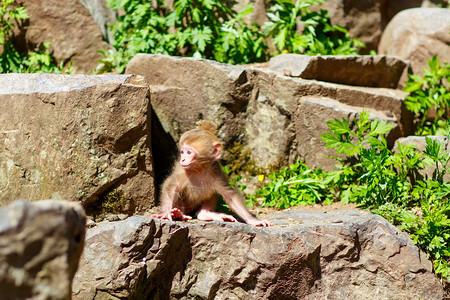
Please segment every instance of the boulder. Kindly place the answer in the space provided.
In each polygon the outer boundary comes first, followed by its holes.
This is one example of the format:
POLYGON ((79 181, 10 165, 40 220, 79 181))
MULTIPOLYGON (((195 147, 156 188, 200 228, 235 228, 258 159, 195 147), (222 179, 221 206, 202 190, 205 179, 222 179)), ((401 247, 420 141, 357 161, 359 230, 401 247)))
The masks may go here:
POLYGON ((73 286, 73 299, 306 299, 443 299, 443 290, 439 281, 432 272, 432 264, 408 237, 379 216, 352 209, 342 210, 325 210, 291 209, 274 214, 268 217, 275 225, 269 228, 255 228, 242 223, 204 222, 197 221, 173 222, 139 216, 133 216, 123 221, 97 223, 96 227, 87 230, 86 245, 73 286))
POLYGON ((431 59, 433 55, 437 54, 440 63, 446 62, 450 62, 450 10, 443 8, 417 8, 405 10, 401 12, 394 17, 388 25, 383 33, 378 50, 380 54, 397 56, 402 59, 410 60, 414 73, 423 74, 423 69, 428 67, 427 60, 431 59))
POLYGON ((369 50, 377 50, 379 45, 380 39, 385 28, 389 21, 399 12, 403 10, 415 7, 431 7, 440 4, 446 4, 446 0, 385 0, 381 1, 375 0, 366 1, 352 0, 327 0, 325 3, 320 5, 320 8, 328 10, 330 18, 332 24, 340 25, 349 31, 350 37, 358 39, 365 43, 367 47, 361 51, 364 53, 369 53, 369 50))
POLYGON ((32 203, 28 203, 24 201, 17 201, 7 206, 0 208, 0 289, 1 299, 8 300, 31 299, 66 300, 71 298, 71 291, 72 281, 76 271, 84 243, 86 217, 80 204, 66 201, 46 200, 32 203))
MULTIPOLYGON (((168 134, 175 144, 183 132, 193 128, 197 119, 211 119, 219 126, 219 136, 228 151, 239 150, 243 157, 249 155, 245 166, 251 165, 266 169, 288 164, 288 156, 291 162, 296 160, 303 151, 316 153, 305 161, 308 165, 321 167, 325 169, 333 169, 336 162, 325 154, 320 135, 326 133, 325 122, 337 118, 354 118, 353 113, 358 114, 363 108, 371 111, 394 124, 396 129, 391 133, 390 146, 397 137, 408 135, 411 131, 412 116, 404 107, 405 94, 398 90, 382 88, 358 87, 282 76, 273 71, 243 66, 233 66, 201 59, 172 57, 163 55, 138 54, 129 63, 125 73, 143 75, 149 81, 152 94, 151 103, 156 116, 160 122, 162 133, 153 132, 152 136, 168 134), (316 101, 305 103, 305 99, 312 98, 326 98, 337 104, 347 105, 343 110, 340 105, 326 105, 327 114, 316 114, 316 118, 310 117, 324 107, 324 102, 316 101), (308 128, 294 122, 300 121, 302 115, 309 116, 308 128), (313 145, 303 142, 314 141, 313 145)), ((159 141, 153 141, 154 152, 167 153, 167 149, 161 147, 159 141)), ((170 165, 156 165, 157 169, 170 169, 170 165)))
POLYGON ((38 1, 32 0, 22 0, 21 3, 26 9, 29 15, 29 19, 21 29, 21 31, 17 39, 23 51, 34 50, 36 46, 50 41, 50 49, 58 64, 73 61, 72 68, 76 73, 92 73, 97 65, 97 61, 103 57, 97 51, 109 47, 107 43, 103 41, 102 32, 92 17, 88 9, 78 0, 42 0, 38 1))
POLYGON ((393 57, 385 56, 313 56, 293 54, 284 54, 271 58, 268 64, 269 69, 280 73, 287 76, 298 77, 305 79, 313 79, 321 81, 337 83, 348 85, 374 87, 397 88, 407 77, 409 63, 393 57))
POLYGON ((117 209, 128 213, 144 210, 154 205, 154 190, 152 156, 148 139, 150 130, 149 96, 148 85, 143 77, 126 75, 103 75, 99 76, 40 74, 2 74, 0 78, 0 125, 0 206, 19 198, 32 200, 47 199, 66 199, 80 201, 87 207, 101 205, 101 201, 116 201, 121 203, 117 209))
MULTIPOLYGON (((309 167, 322 168, 329 170, 338 162, 331 157, 336 157, 336 150, 325 147, 319 135, 324 134, 328 131, 328 126, 325 121, 321 122, 315 120, 331 120, 330 115, 340 120, 344 118, 349 120, 351 124, 354 124, 362 111, 363 107, 348 105, 326 97, 318 97, 306 96, 302 98, 294 117, 293 121, 295 128, 295 132, 301 133, 296 135, 295 146, 295 156, 299 156, 306 162, 309 167)), ((388 133, 386 139, 391 146, 395 140, 401 133, 396 116, 368 108, 363 108, 370 113, 370 119, 377 119, 391 124, 395 127, 388 133)), ((338 156, 344 158, 344 155, 338 156)))
POLYGON ((117 21, 117 17, 115 12, 107 5, 108 0, 79 0, 80 3, 87 8, 93 19, 98 26, 101 32, 103 39, 104 40, 110 43, 112 43, 114 39, 113 35, 109 29, 109 26, 117 21))

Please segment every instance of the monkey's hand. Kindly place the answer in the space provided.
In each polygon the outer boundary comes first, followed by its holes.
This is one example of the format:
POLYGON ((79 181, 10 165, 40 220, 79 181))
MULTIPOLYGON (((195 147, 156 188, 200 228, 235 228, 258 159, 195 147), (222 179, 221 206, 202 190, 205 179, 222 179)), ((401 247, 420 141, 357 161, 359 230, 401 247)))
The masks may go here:
POLYGON ((264 220, 255 219, 251 219, 246 222, 246 223, 253 226, 258 226, 267 227, 272 226, 272 223, 270 221, 264 220))
POLYGON ((178 208, 173 208, 171 211, 171 216, 173 220, 183 220, 181 221, 187 220, 191 220, 192 218, 192 217, 188 215, 184 215, 178 208))
POLYGON ((171 211, 167 211, 161 214, 155 214, 151 216, 154 217, 162 219, 171 220, 169 221, 176 220, 183 220, 181 221, 187 220, 191 220, 192 218, 191 216, 185 215, 177 208, 172 208, 172 210, 171 211))

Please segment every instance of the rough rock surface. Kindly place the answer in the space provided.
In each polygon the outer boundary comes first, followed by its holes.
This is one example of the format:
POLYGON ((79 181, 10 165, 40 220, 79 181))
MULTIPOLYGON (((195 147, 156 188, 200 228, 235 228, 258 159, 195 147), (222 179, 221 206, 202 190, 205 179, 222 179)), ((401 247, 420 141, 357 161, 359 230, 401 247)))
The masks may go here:
POLYGON ((4 300, 34 299, 61 300, 70 299, 72 281, 77 269, 84 242, 86 221, 83 210, 80 204, 65 201, 45 200, 40 202, 29 203, 22 201, 17 201, 0 209, 0 298, 4 300))
POLYGON ((436 4, 445 4, 447 0, 367 0, 363 1, 357 0, 328 0, 319 7, 328 10, 332 25, 336 24, 348 29, 352 38, 357 38, 366 44, 367 48, 362 50, 368 52, 370 50, 377 50, 383 31, 390 20, 399 12, 406 9, 416 7, 425 7, 436 6, 436 4))
POLYGON ((109 29, 109 26, 117 21, 116 15, 107 4, 108 0, 77 0, 82 4, 88 9, 93 19, 98 26, 102 34, 103 39, 111 43, 113 40, 113 36, 109 29))
POLYGON ((139 216, 133 216, 123 221, 98 223, 95 227, 87 230, 86 245, 73 286, 73 299, 251 299, 442 299, 443 291, 439 282, 432 272, 432 265, 405 234, 400 232, 381 217, 356 210, 312 211, 303 209, 280 212, 268 217, 275 225, 269 228, 255 228, 242 223, 204 223, 199 221, 179 222, 162 221, 139 216))
POLYGON ((293 54, 279 55, 271 59, 268 64, 269 69, 280 73, 287 76, 298 77, 305 79, 313 79, 321 81, 344 84, 348 85, 374 87, 397 88, 402 81, 407 78, 409 63, 394 57, 384 56, 313 56, 293 54))
POLYGON ((69 60, 73 62, 72 69, 78 73, 92 73, 96 66, 98 60, 102 57, 97 51, 101 49, 109 47, 107 43, 103 41, 101 30, 92 17, 88 9, 78 0, 66 0, 62 1, 58 0, 20 0, 30 17, 25 26, 21 29, 21 33, 18 40, 22 39, 22 44, 23 50, 30 49, 35 51, 35 46, 46 42, 50 42, 50 48, 58 64, 62 62, 67 63, 69 60))
POLYGON ((100 76, 40 74, 6 74, 0 76, 0 126, 0 206, 19 198, 32 200, 47 199, 67 199, 80 201, 86 205, 94 202, 113 189, 122 196, 127 212, 138 211, 154 205, 154 191, 152 157, 148 138, 150 130, 149 95, 147 83, 143 77, 126 75, 104 75, 100 76))
POLYGON ((409 9, 401 12, 394 17, 388 25, 383 33, 378 50, 380 54, 391 55, 410 61, 414 72, 415 73, 423 74, 423 68, 428 68, 427 60, 431 59, 434 54, 437 54, 440 62, 446 62, 450 61, 450 9, 440 8, 418 8, 414 9, 409 9))
MULTIPOLYGON (((193 128, 198 119, 211 119, 219 125, 219 136, 227 148, 237 144, 243 145, 243 152, 248 151, 256 166, 263 168, 287 164, 287 157, 294 161, 301 155, 311 167, 334 168, 335 161, 327 156, 335 152, 331 150, 326 151, 319 135, 326 133, 325 122, 337 118, 354 118, 364 109, 372 111, 374 115, 395 125, 388 139, 391 145, 397 137, 408 135, 411 130, 411 114, 406 111, 403 104, 405 94, 398 90, 379 88, 358 87, 287 77, 270 71, 241 66, 233 66, 210 61, 190 58, 180 58, 161 55, 139 54, 129 62, 126 73, 144 75, 150 84, 152 94, 151 101, 153 110, 161 123, 160 128, 164 133, 152 133, 152 136, 169 134, 173 142, 177 142, 183 132, 193 128), (307 122, 300 119, 307 118, 307 122)), ((160 148, 161 144, 154 140, 154 152, 166 153, 168 149, 160 148)), ((171 166, 157 166, 157 168, 167 169, 171 166)))

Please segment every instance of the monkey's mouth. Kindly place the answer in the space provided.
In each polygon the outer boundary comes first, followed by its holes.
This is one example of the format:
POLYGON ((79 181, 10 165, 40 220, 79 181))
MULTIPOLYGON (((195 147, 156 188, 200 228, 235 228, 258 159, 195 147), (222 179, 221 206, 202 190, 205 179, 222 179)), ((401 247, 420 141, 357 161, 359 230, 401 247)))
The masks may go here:
POLYGON ((185 169, 189 169, 192 165, 192 163, 190 163, 185 165, 183 164, 180 165, 185 169))

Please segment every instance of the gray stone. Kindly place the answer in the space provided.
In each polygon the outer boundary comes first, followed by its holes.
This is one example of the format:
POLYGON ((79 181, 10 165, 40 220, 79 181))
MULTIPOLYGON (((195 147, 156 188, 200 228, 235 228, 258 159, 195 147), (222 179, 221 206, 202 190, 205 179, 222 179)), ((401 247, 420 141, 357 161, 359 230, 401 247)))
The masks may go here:
POLYGON ((30 299, 61 300, 70 299, 72 281, 78 266, 79 259, 84 245, 85 224, 86 220, 83 209, 80 204, 66 201, 45 200, 32 203, 17 201, 7 206, 0 208, 0 291, 1 299, 8 300, 30 299))
POLYGON ((407 78, 409 63, 394 57, 384 56, 312 56, 293 54, 284 54, 271 58, 268 64, 269 69, 280 73, 283 75, 302 78, 357 86, 397 88, 400 82, 407 78))
POLYGON ((2 74, 0 78, 0 108, 3 112, 0 117, 0 205, 4 205, 18 198, 33 200, 46 199, 67 199, 81 201, 84 205, 89 206, 113 190, 120 196, 123 212, 141 211, 155 204, 154 191, 152 156, 148 139, 150 133, 149 94, 147 83, 143 77, 126 75, 105 75, 101 76, 38 74, 2 74))
POLYGON ((432 272, 432 264, 410 239, 381 217, 356 210, 325 210, 291 209, 274 214, 268 217, 275 225, 269 228, 255 228, 242 223, 204 222, 197 221, 173 222, 136 216, 117 222, 102 222, 87 231, 86 246, 74 284, 74 299, 99 299, 99 294, 106 298, 151 299, 341 299, 443 299, 443 291, 439 281, 432 272))
POLYGON ((98 26, 102 34, 103 39, 108 42, 112 43, 114 39, 112 34, 110 30, 109 31, 109 26, 117 21, 116 13, 112 11, 107 4, 107 0, 78 0, 82 5, 86 7, 94 20, 98 26))
POLYGON ((414 73, 423 74, 423 69, 428 67, 427 60, 431 59, 433 55, 437 54, 440 63, 446 62, 450 62, 450 9, 442 8, 415 8, 402 11, 393 18, 384 31, 380 43, 378 50, 380 54, 397 56, 402 59, 409 60, 412 66, 414 73))
POLYGON ((327 170, 332 170, 337 162, 333 157, 338 156, 344 158, 344 155, 336 155, 336 149, 325 148, 325 143, 321 140, 321 135, 328 133, 327 121, 331 121, 335 118, 340 119, 348 119, 352 125, 359 117, 360 113, 364 110, 369 111, 371 119, 377 119, 381 122, 387 122, 394 127, 387 136, 388 143, 392 146, 400 131, 399 122, 393 114, 368 108, 364 108, 345 104, 335 100, 324 97, 303 97, 298 107, 298 109, 294 117, 295 131, 297 133, 295 141, 297 151, 294 156, 300 156, 310 168, 321 168, 327 170), (320 124, 315 120, 324 120, 320 124))
POLYGON ((29 50, 34 51, 36 46, 50 41, 50 50, 58 65, 64 63, 72 62, 72 70, 78 73, 92 73, 95 69, 97 65, 97 61, 102 57, 98 50, 110 47, 103 39, 101 30, 95 22, 87 8, 82 5, 79 0, 42 0, 38 1, 32 0, 24 0, 20 2, 25 8, 30 16, 26 26, 23 26, 21 34, 17 34, 16 43, 20 45, 20 50, 25 53, 29 50))
POLYGON ((320 5, 320 8, 326 9, 330 15, 331 24, 335 24, 344 27, 349 31, 350 37, 357 38, 366 44, 367 48, 361 50, 365 53, 369 53, 370 50, 377 50, 383 31, 390 20, 398 13, 403 10, 415 7, 432 7, 438 4, 447 4, 448 0, 385 0, 381 1, 375 0, 368 0, 364 1, 356 0, 327 0, 325 3, 320 5))

